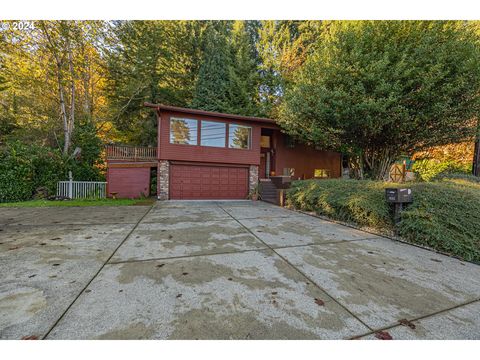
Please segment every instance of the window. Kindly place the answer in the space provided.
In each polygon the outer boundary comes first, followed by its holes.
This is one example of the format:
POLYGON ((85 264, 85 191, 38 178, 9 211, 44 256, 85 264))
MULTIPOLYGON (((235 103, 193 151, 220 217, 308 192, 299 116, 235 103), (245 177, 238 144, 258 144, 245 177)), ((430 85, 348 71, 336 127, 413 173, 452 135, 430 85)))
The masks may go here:
POLYGON ((197 145, 198 121, 193 119, 188 119, 170 118, 170 143, 175 144, 180 144, 197 145))
POLYGON ((330 176, 330 170, 328 169, 315 169, 314 172, 314 177, 317 178, 329 178, 330 176))
POLYGON ((233 124, 229 124, 229 148, 244 149, 249 149, 251 141, 251 127, 244 126, 233 124))
POLYGON ((204 146, 221 147, 225 147, 226 141, 226 125, 225 123, 209 121, 205 121, 201 120, 201 145, 204 146))
POLYGON ((293 168, 284 168, 283 171, 283 175, 286 176, 294 176, 295 174, 295 169, 293 168))
POLYGON ((270 148, 270 136, 263 136, 262 134, 260 142, 260 146, 263 148, 270 148))

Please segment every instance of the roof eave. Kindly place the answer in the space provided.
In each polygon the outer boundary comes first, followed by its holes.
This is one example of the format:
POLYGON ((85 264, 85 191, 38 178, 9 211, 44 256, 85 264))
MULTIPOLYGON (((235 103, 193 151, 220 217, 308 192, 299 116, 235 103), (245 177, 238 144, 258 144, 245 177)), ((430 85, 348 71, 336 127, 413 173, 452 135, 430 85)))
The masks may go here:
POLYGON ((272 124, 276 125, 276 121, 273 119, 266 118, 245 116, 239 115, 216 112, 178 107, 160 104, 156 104, 145 102, 143 106, 154 108, 159 112, 162 110, 192 114, 214 117, 226 118, 231 119, 247 121, 260 122, 265 123, 272 124))

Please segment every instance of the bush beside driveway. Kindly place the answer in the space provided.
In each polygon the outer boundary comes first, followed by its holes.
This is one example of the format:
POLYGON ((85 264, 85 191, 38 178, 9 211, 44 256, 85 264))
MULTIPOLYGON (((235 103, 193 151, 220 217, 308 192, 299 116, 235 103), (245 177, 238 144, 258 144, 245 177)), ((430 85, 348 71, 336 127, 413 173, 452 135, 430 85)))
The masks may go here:
POLYGON ((451 177, 431 182, 408 183, 403 185, 373 181, 341 180, 337 179, 327 180, 308 180, 294 182, 287 196, 287 203, 291 208, 312 212, 338 220, 348 222, 386 234, 392 234, 395 230, 399 236, 409 242, 425 246, 460 257, 465 260, 480 263, 480 184, 468 177, 460 178, 451 177), (408 187, 413 189, 414 202, 402 213, 402 219, 396 227, 393 223, 392 210, 385 200, 385 191, 386 187, 408 187))

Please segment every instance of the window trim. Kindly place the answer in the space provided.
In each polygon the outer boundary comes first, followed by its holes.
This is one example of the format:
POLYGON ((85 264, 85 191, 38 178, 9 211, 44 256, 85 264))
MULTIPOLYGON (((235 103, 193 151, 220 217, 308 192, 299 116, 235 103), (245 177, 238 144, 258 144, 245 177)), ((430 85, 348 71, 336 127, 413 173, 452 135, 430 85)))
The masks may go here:
POLYGON ((203 119, 187 117, 170 116, 168 120, 168 144, 175 146, 188 146, 192 147, 196 146, 200 147, 221 149, 232 150, 241 150, 246 151, 252 150, 253 146, 253 126, 249 125, 245 125, 238 123, 213 119, 203 119), (189 120, 196 121, 197 126, 196 127, 197 133, 196 140, 196 144, 189 144, 173 143, 171 136, 171 130, 172 120, 189 120), (215 122, 220 123, 225 125, 225 143, 223 147, 217 146, 203 145, 201 144, 202 122, 215 122), (232 125, 235 126, 249 129, 248 147, 244 148, 230 147, 230 134, 232 125))
POLYGON ((200 121, 199 128, 199 142, 198 146, 214 148, 222 149, 220 148, 226 148, 228 143, 228 123, 223 121, 218 121, 212 120, 202 119, 198 121, 200 121), (224 145, 222 146, 202 145, 201 141, 202 131, 202 126, 203 122, 212 122, 221 124, 225 125, 225 134, 224 145))
POLYGON ((253 126, 244 125, 236 123, 228 123, 227 143, 227 149, 234 150, 251 150, 252 148, 253 126), (248 144, 247 148, 244 148, 230 147, 230 129, 231 125, 234 125, 238 127, 247 128, 249 129, 249 133, 248 144))
POLYGON ((169 118, 169 144, 172 145, 194 146, 199 146, 199 134, 200 136, 199 129, 199 123, 201 120, 191 118, 187 118, 175 117, 173 116, 169 118), (172 142, 172 132, 171 130, 172 120, 190 120, 195 121, 197 125, 196 128, 196 135, 195 144, 191 144, 187 143, 185 144, 172 142))

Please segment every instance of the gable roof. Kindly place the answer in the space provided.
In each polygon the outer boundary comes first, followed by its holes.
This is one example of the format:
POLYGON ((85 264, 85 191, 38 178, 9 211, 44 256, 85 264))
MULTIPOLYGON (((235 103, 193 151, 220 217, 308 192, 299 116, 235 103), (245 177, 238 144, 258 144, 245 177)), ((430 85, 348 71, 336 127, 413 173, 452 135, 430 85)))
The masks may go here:
POLYGON ((203 115, 203 116, 223 118, 238 120, 258 122, 272 124, 276 124, 275 120, 267 118, 246 116, 231 114, 216 112, 194 109, 178 107, 160 104, 154 104, 146 102, 145 101, 144 106, 154 108, 159 112, 163 110, 188 114, 203 115))

